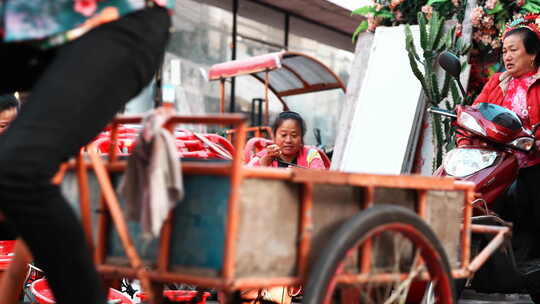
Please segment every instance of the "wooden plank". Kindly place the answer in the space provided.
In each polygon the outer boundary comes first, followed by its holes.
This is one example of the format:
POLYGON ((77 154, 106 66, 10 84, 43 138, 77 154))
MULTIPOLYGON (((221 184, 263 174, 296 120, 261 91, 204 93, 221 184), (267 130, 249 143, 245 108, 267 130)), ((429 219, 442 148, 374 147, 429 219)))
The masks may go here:
POLYGON ((361 189, 349 186, 333 185, 325 185, 319 184, 314 187, 313 200, 313 234, 309 258, 310 264, 314 262, 318 255, 327 244, 330 239, 341 226, 344 222, 360 212, 360 203, 363 199, 363 197, 361 189))
POLYGON ((446 251, 450 265, 452 269, 459 267, 458 249, 461 243, 460 238, 461 225, 463 217, 463 203, 465 196, 464 191, 428 191, 426 195, 426 220, 437 236, 446 251))
POLYGON ((277 180, 247 179, 242 183, 241 190, 239 226, 237 238, 237 248, 236 261, 237 277, 266 277, 287 276, 294 275, 296 268, 296 250, 298 230, 300 188, 298 184, 289 183, 277 180))
POLYGON ((341 165, 346 144, 350 133, 355 110, 359 102, 361 102, 358 98, 362 89, 367 70, 367 66, 371 53, 371 46, 373 42, 374 34, 366 31, 358 36, 356 45, 354 61, 352 65, 350 78, 347 87, 346 99, 338 122, 338 129, 334 149, 331 168, 335 170, 341 167, 341 165))
POLYGON ((306 182, 333 184, 345 184, 364 187, 373 186, 377 187, 396 188, 446 190, 460 190, 475 187, 472 183, 457 182, 451 178, 430 177, 413 175, 408 176, 404 175, 380 175, 356 173, 346 173, 334 171, 320 171, 300 169, 293 169, 293 174, 292 181, 301 183, 306 182))

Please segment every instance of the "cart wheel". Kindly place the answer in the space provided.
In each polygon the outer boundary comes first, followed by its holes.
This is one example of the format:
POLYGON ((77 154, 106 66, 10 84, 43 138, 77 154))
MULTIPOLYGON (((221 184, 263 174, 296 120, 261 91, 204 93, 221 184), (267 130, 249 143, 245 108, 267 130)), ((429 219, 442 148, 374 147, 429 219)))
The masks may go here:
POLYGON ((360 213, 344 223, 325 248, 312 266, 305 290, 304 304, 357 303, 380 304, 418 302, 422 299, 427 281, 433 282, 435 303, 448 304, 454 303, 454 292, 448 261, 442 246, 428 225, 419 217, 407 209, 393 205, 377 205, 360 213))

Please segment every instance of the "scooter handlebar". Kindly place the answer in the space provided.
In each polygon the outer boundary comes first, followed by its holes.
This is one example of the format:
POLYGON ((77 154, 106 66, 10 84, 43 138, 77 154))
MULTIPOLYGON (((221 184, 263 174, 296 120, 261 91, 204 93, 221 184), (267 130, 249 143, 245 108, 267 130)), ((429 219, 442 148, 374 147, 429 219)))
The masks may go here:
POLYGON ((430 107, 426 110, 430 113, 440 115, 451 118, 455 119, 457 116, 455 112, 453 111, 446 110, 441 108, 434 107, 430 107))
POLYGON ((536 132, 540 126, 540 123, 537 123, 532 126, 532 130, 531 130, 534 137, 534 134, 536 134, 536 132))

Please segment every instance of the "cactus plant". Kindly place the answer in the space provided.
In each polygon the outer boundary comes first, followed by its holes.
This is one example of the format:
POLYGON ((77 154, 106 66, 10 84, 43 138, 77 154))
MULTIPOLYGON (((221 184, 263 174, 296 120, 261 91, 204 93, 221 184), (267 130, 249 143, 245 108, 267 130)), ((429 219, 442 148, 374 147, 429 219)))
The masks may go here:
MULTIPOLYGON (((468 99, 463 99, 459 94, 458 88, 455 81, 446 73, 441 83, 438 78, 435 68, 436 59, 440 53, 446 50, 450 51, 459 56, 466 54, 469 50, 470 46, 463 43, 460 38, 456 37, 454 26, 445 32, 444 25, 444 19, 440 17, 436 10, 428 20, 425 15, 420 11, 417 16, 419 28, 420 40, 420 44, 422 51, 421 57, 416 50, 412 33, 409 25, 405 25, 406 47, 411 68, 416 78, 420 81, 426 101, 426 106, 444 107, 451 110, 458 104, 469 103, 468 99)), ((434 162, 434 168, 437 168, 442 162, 443 153, 454 146, 454 130, 448 120, 442 120, 440 116, 434 115, 432 118, 433 136, 435 140, 436 154, 434 162)))

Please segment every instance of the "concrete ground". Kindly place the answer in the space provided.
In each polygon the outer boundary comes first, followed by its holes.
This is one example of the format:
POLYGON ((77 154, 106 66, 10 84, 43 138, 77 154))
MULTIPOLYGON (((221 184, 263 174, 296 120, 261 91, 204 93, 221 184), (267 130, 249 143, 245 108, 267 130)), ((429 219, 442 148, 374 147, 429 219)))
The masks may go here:
MULTIPOLYGON (((530 299, 528 295, 513 294, 509 295, 501 294, 482 294, 476 293, 471 290, 465 290, 462 296, 458 302, 458 304, 534 304, 530 299)), ((207 301, 206 304, 220 304, 216 301, 207 301)), ((32 302, 26 301, 20 304, 29 304, 32 302)), ((295 304, 300 304, 299 302, 295 304)))
POLYGON ((458 304, 533 304, 528 295, 518 294, 482 294, 476 293, 471 290, 465 290, 461 298, 458 302, 458 304))
MULTIPOLYGON (((534 304, 530 299, 528 295, 522 295, 514 294, 510 295, 498 294, 477 294, 470 290, 466 290, 461 298, 458 302, 458 304, 534 304)), ((214 301, 207 301, 207 304, 219 304, 218 302, 214 301)), ((297 304, 302 304, 300 303, 294 303, 297 304)))

